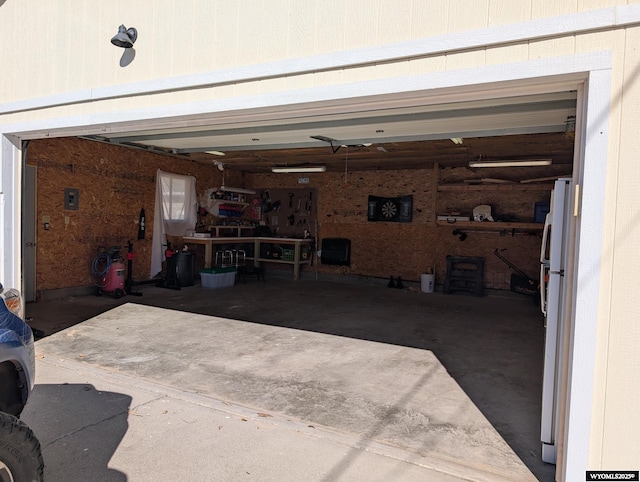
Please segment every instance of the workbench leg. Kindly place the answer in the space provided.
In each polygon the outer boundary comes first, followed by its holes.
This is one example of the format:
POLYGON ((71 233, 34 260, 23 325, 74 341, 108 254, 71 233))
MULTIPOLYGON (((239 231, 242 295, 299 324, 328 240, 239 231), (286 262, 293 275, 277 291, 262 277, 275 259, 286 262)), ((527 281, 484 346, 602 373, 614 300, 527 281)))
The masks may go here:
POLYGON ((259 259, 260 257, 260 242, 258 239, 254 239, 254 267, 259 267, 260 265, 259 259))
POLYGON ((294 245, 294 280, 298 280, 299 278, 300 266, 300 244, 301 243, 297 242, 294 245))
POLYGON ((212 243, 207 243, 203 246, 205 246, 205 254, 204 252, 205 258, 204 263, 206 269, 210 269, 212 265, 212 243))

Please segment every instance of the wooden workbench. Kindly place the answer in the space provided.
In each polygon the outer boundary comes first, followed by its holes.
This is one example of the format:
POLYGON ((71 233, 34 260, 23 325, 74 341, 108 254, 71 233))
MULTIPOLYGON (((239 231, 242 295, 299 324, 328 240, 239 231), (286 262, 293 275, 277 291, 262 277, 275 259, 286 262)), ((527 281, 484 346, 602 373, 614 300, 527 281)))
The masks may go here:
POLYGON ((205 268, 212 268, 213 248, 214 245, 254 243, 254 256, 245 258, 248 260, 253 260, 255 266, 259 266, 259 262, 267 262, 293 265, 293 274, 294 280, 299 280, 300 266, 311 262, 311 255, 306 260, 300 260, 301 246, 306 245, 312 245, 313 239, 284 238, 276 237, 246 237, 183 237, 183 241, 188 244, 200 244, 205 246, 205 268), (283 245, 293 245, 294 249, 294 253, 293 260, 285 260, 277 258, 264 258, 260 257, 260 245, 265 243, 283 245))

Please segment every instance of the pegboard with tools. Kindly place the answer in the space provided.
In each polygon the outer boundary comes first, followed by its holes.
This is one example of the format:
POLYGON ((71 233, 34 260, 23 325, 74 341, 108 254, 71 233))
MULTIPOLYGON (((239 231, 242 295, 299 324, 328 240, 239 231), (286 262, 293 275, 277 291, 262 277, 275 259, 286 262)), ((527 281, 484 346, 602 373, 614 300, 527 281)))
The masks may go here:
POLYGON ((260 200, 262 219, 269 228, 274 236, 281 236, 301 238, 310 237, 315 237, 317 212, 316 206, 317 200, 317 189, 313 188, 297 189, 257 189, 260 200))

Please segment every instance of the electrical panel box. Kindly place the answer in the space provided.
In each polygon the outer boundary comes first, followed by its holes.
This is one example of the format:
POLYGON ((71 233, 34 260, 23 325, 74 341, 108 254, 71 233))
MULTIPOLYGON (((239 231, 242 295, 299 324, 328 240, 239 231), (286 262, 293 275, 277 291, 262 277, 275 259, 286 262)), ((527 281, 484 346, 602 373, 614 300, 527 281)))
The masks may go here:
POLYGON ((79 189, 71 188, 64 188, 64 210, 79 210, 79 189))

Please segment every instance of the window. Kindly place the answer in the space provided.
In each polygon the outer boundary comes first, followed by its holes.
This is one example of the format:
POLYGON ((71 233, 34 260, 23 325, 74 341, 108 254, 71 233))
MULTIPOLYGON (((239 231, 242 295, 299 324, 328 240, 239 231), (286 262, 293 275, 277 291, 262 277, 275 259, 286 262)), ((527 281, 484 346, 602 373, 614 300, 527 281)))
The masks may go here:
POLYGON ((186 219, 186 208, 185 204, 187 184, 186 180, 172 177, 173 176, 162 176, 161 179, 162 192, 163 212, 165 220, 171 221, 178 220, 182 221, 186 219))
POLYGON ((195 178, 191 176, 187 176, 165 172, 157 170, 157 181, 156 206, 160 208, 157 212, 161 213, 164 229, 164 233, 179 236, 183 235, 187 229, 194 229, 196 220, 197 199, 195 189, 195 178))

